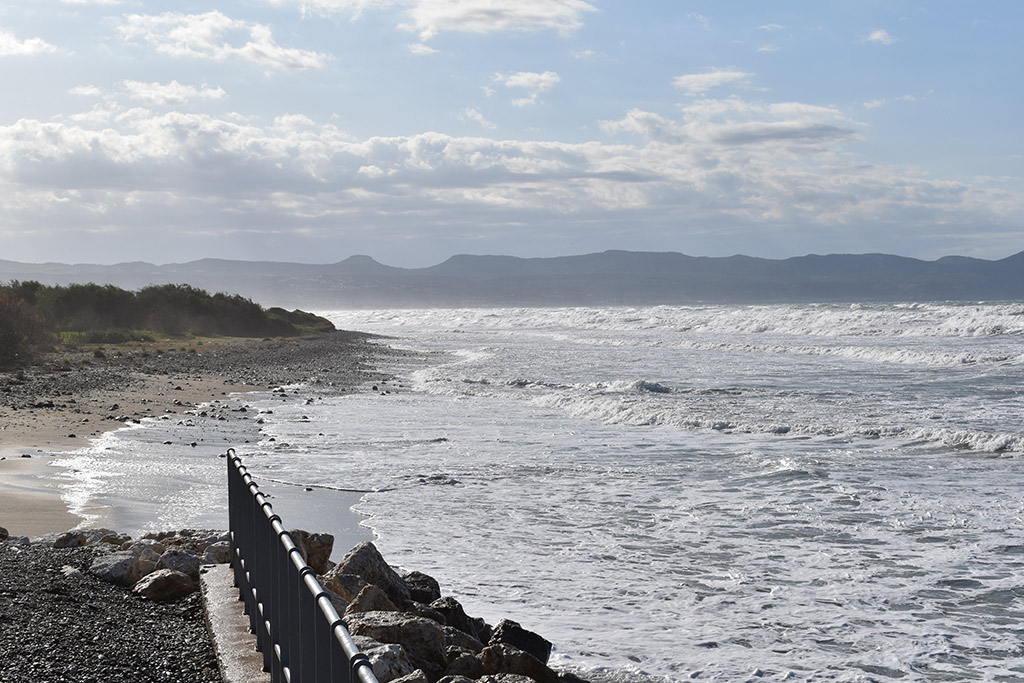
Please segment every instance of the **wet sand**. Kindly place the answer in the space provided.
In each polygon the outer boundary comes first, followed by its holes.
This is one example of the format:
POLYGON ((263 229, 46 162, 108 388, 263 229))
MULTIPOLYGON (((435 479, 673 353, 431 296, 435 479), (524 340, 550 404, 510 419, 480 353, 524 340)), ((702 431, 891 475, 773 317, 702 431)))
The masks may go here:
MULTIPOLYGON (((71 513, 60 488, 70 474, 67 468, 52 466, 64 454, 84 447, 102 434, 147 417, 174 416, 239 392, 266 391, 285 384, 308 383, 340 392, 382 377, 372 369, 372 361, 388 349, 368 341, 365 335, 342 333, 300 340, 223 340, 220 345, 186 353, 129 353, 110 359, 82 361, 83 353, 57 355, 49 364, 63 363, 64 371, 33 367, 22 373, 0 373, 0 525, 11 534, 32 537, 77 527, 85 520, 71 513)), ((296 515, 311 505, 338 511, 336 529, 312 529, 342 535, 336 547, 347 548, 348 541, 366 540, 366 531, 358 527, 358 517, 348 509, 359 499, 329 491, 308 492, 303 489, 257 482, 265 492, 274 491, 276 511, 287 521, 292 510, 291 526, 302 526, 296 515)), ((137 501, 142 509, 148 501, 137 501)))

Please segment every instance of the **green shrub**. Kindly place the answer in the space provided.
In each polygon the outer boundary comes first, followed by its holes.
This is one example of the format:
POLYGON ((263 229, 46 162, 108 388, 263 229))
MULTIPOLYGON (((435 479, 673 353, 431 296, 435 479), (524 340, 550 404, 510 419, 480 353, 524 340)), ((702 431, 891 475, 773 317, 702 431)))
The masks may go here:
MULTIPOLYGON (((275 308, 268 311, 246 297, 221 293, 212 295, 201 289, 182 284, 152 285, 134 293, 110 285, 82 284, 51 286, 32 281, 26 282, 13 281, 0 287, 0 292, 23 309, 32 313, 37 327, 51 330, 67 344, 97 343, 116 344, 131 341, 152 341, 152 336, 139 330, 149 330, 172 336, 198 335, 205 336, 217 335, 247 337, 290 336, 334 331, 334 327, 329 321, 309 313, 275 308)), ((3 347, 15 354, 12 341, 3 347)))
POLYGON ((49 345, 50 337, 45 327, 32 309, 23 299, 5 291, 0 291, 0 368, 12 367, 32 359, 49 345))

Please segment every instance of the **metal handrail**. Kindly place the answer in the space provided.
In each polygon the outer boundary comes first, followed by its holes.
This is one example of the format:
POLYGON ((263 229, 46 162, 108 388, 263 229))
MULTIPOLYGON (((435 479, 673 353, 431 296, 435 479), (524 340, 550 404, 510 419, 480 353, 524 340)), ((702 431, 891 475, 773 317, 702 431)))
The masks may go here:
POLYGON ((368 658, 360 652, 315 573, 304 561, 300 551, 233 449, 227 450, 231 563, 237 588, 250 622, 250 629, 257 637, 257 650, 263 653, 263 670, 271 673, 272 683, 378 683, 368 658))

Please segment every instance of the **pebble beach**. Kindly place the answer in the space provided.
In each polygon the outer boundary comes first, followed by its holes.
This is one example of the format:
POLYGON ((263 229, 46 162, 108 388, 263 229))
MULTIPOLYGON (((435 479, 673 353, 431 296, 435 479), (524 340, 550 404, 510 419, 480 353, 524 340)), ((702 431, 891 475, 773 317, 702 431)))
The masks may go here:
POLYGON ((329 391, 346 391, 385 378, 374 370, 375 360, 391 351, 368 335, 341 332, 297 339, 251 340, 226 339, 186 345, 166 344, 159 348, 60 351, 21 371, 0 373, 0 526, 10 538, 0 539, 0 648, 4 653, 0 681, 134 681, 139 680, 220 681, 197 595, 166 604, 155 603, 97 579, 86 571, 97 551, 95 547, 55 548, 44 542, 27 542, 77 527, 84 519, 71 513, 61 494, 61 469, 53 466, 68 451, 77 449, 106 433, 147 417, 172 416, 237 393, 303 383, 315 384, 329 391))

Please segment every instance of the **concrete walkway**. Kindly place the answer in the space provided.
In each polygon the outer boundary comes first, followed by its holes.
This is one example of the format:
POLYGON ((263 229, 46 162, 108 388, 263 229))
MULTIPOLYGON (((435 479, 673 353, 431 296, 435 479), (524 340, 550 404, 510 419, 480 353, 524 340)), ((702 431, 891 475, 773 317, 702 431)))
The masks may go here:
POLYGON ((238 589, 233 586, 233 574, 228 564, 204 565, 200 571, 201 592, 209 630, 224 683, 269 683, 272 675, 262 670, 262 654, 256 651, 256 637, 249 630, 248 618, 243 612, 243 604, 239 599, 238 589))

